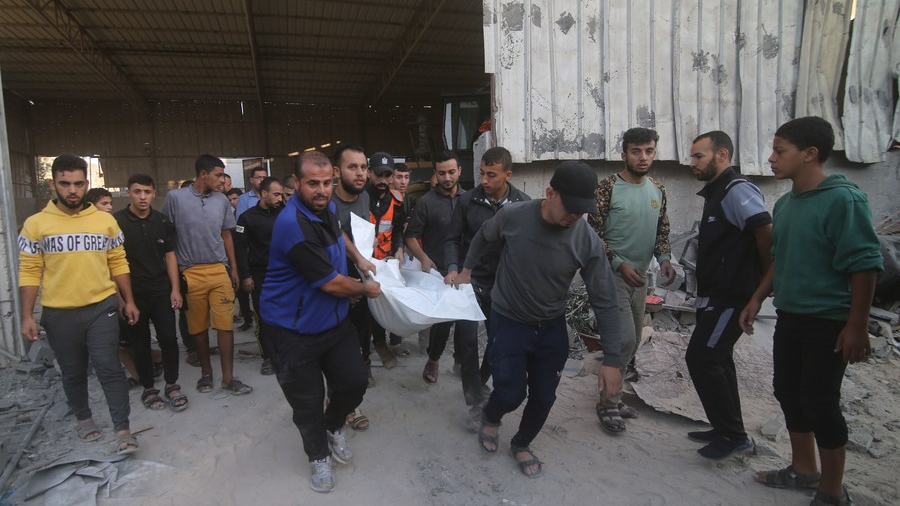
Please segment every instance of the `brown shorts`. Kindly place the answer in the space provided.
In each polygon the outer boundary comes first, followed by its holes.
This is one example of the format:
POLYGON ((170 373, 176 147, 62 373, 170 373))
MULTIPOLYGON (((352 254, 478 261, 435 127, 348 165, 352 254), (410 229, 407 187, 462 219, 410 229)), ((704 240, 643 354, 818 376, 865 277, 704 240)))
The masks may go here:
POLYGON ((188 289, 186 294, 187 310, 186 315, 188 331, 191 335, 201 334, 211 327, 217 330, 229 331, 233 330, 233 316, 235 295, 230 276, 224 264, 199 264, 185 269, 182 273, 186 280, 188 289))

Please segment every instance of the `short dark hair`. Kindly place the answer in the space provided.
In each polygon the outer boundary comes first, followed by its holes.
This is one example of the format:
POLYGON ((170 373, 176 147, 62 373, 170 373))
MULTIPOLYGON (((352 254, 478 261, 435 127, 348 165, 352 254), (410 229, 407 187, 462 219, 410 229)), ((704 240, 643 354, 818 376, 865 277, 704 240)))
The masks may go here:
POLYGON ((225 163, 219 158, 209 154, 202 154, 195 160, 195 173, 198 177, 202 171, 209 173, 216 167, 225 167, 225 163))
POLYGON ((500 164, 505 171, 508 171, 512 169, 512 158, 510 153, 506 148, 497 146, 489 149, 484 152, 481 162, 487 165, 493 165, 500 164))
POLYGON ((233 178, 229 175, 231 174, 225 173, 224 176, 227 179, 231 179, 233 178))
POLYGON ((704 133, 696 137, 691 143, 696 143, 704 139, 710 139, 712 144, 713 151, 714 153, 723 148, 727 150, 728 156, 728 160, 732 159, 734 152, 734 146, 732 140, 728 134, 722 131, 717 130, 704 133))
POLYGON ((658 133, 654 130, 641 127, 635 127, 624 132, 622 139, 622 151, 627 152, 629 144, 645 144, 651 142, 657 143, 659 139, 658 133))
POLYGON ((59 156, 53 161, 51 171, 52 178, 55 179, 57 175, 65 171, 71 171, 82 170, 87 177, 87 162, 82 158, 74 155, 64 154, 59 156))
POLYGON ((96 204, 101 198, 106 197, 112 198, 112 194, 106 189, 101 187, 91 188, 86 194, 84 200, 92 204, 96 204))
POLYGON ((396 162, 395 164, 395 168, 394 172, 409 172, 409 168, 405 163, 401 162, 396 162))
POLYGON ((274 177, 269 176, 264 178, 260 184, 260 191, 269 191, 272 184, 277 183, 281 184, 279 180, 274 177))
POLYGON ((358 145, 348 144, 350 145, 343 145, 336 150, 334 154, 334 158, 333 163, 334 166, 340 166, 342 160, 343 154, 347 151, 354 151, 363 154, 365 157, 365 149, 358 145))
POLYGON ((259 167, 255 167, 248 170, 249 177, 253 177, 256 172, 263 172, 267 177, 268 175, 268 171, 265 167, 261 166, 257 166, 259 167))
POLYGON ((239 188, 233 188, 224 193, 226 196, 237 195, 239 196, 243 194, 243 191, 239 188))
POLYGON ((192 180, 185 180, 181 183, 180 188, 185 188, 193 184, 194 181, 192 180))
POLYGON ((824 163, 830 155, 833 149, 835 140, 834 132, 831 124, 823 118, 815 116, 809 116, 792 120, 780 126, 775 133, 775 137, 780 137, 803 150, 813 147, 818 149, 818 163, 824 163))
POLYGON ((294 181, 292 177, 293 173, 288 173, 281 181, 283 186, 287 188, 294 189, 294 181))
POLYGON ((307 151, 298 156, 295 162, 293 175, 296 175, 298 179, 302 179, 302 167, 304 163, 310 163, 319 167, 331 167, 332 163, 322 152, 316 151, 307 151))
POLYGON ((127 181, 126 187, 130 189, 133 184, 138 184, 142 185, 149 186, 155 189, 156 188, 155 183, 153 179, 150 175, 143 173, 137 173, 132 175, 131 175, 127 181))
POLYGON ((450 150, 441 151, 435 158, 434 161, 435 166, 438 163, 445 162, 451 160, 455 160, 458 166, 460 163, 459 158, 457 154, 450 150))

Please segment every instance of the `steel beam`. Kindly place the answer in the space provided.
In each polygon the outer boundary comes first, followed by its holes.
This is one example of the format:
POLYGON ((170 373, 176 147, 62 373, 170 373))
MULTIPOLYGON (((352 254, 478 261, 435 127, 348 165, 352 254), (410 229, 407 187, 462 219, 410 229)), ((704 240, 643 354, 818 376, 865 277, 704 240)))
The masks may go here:
POLYGON ((101 77, 124 99, 147 114, 148 110, 146 101, 136 87, 113 61, 108 57, 80 23, 59 0, 24 0, 47 23, 48 27, 61 36, 66 44, 70 48, 101 77))
POLYGON ((263 139, 264 153, 264 157, 268 157, 270 152, 267 131, 267 126, 265 110, 265 106, 263 98, 260 67, 251 0, 244 0, 243 5, 251 56, 257 97, 261 122, 261 130, 263 139))
POLYGON ((384 63, 385 69, 382 73, 380 82, 375 85, 375 91, 372 95, 371 103, 376 103, 384 94, 433 21, 447 2, 447 0, 422 0, 419 7, 403 35, 398 39, 394 48, 384 63))

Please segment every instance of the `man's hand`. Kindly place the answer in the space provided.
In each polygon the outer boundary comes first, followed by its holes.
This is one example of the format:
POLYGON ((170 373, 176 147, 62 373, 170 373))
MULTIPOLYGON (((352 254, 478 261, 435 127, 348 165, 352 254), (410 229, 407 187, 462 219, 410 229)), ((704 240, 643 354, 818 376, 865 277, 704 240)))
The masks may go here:
POLYGON ((403 247, 398 247, 394 254, 394 258, 398 260, 399 261, 399 265, 402 266, 403 265, 405 260, 405 256, 403 247))
POLYGON ((183 299, 179 289, 175 287, 170 294, 170 303, 173 310, 181 309, 183 303, 183 299))
POLYGON ((23 316, 21 323, 20 334, 28 341, 33 342, 39 340, 39 334, 37 324, 33 317, 29 316, 23 316))
POLYGON ((458 288, 463 284, 471 284, 471 269, 464 268, 459 274, 455 276, 453 283, 454 288, 458 288))
POLYGON ((865 361, 871 353, 871 346, 866 325, 855 325, 848 322, 843 328, 839 334, 836 342, 834 352, 842 352, 844 362, 855 363, 865 361))
POLYGON ((369 298, 375 298, 379 297, 382 293, 379 283, 373 280, 367 280, 363 282, 365 292, 365 296, 369 298))
POLYGON ((427 273, 431 271, 432 269, 437 270, 435 264, 430 258, 426 256, 424 260, 424 261, 421 262, 422 266, 422 271, 427 273))
POLYGON ((636 287, 643 286, 646 280, 645 274, 641 272, 635 267, 623 262, 623 263, 619 265, 618 269, 623 279, 629 286, 636 287))
POLYGON ((237 290, 240 286, 240 278, 236 269, 232 269, 231 272, 230 276, 233 289, 237 290))
POLYGON ((247 278, 242 281, 241 287, 244 292, 248 293, 252 293, 254 289, 254 282, 252 278, 251 276, 251 278, 247 278))
POLYGON ((760 309, 760 303, 753 299, 751 299, 740 313, 739 318, 739 324, 742 330, 748 335, 752 335, 754 331, 753 327, 755 318, 760 309))
POLYGON ((663 286, 668 286, 675 280, 676 276, 676 272, 674 268, 669 260, 665 260, 660 263, 660 273, 666 280, 663 286))
POLYGON ((363 259, 356 263, 357 268, 361 271, 366 278, 370 278, 372 274, 376 274, 376 266, 371 262, 367 260, 363 259))
POLYGON ((132 326, 137 324, 140 314, 137 308, 133 302, 129 301, 130 302, 126 302, 122 311, 122 315, 125 320, 128 324, 132 326))
POLYGON ((444 278, 443 280, 445 284, 450 285, 454 285, 458 273, 456 270, 452 270, 448 272, 448 273, 444 278))
POLYGON ((618 367, 602 365, 598 373, 598 389, 602 398, 601 400, 606 400, 613 397, 620 391, 622 384, 622 380, 621 373, 618 367))

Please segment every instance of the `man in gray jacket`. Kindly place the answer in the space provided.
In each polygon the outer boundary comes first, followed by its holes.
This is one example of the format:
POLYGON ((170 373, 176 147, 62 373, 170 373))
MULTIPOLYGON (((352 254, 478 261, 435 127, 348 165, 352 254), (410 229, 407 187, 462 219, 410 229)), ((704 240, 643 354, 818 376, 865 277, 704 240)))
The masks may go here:
POLYGON ((620 351, 621 332, 612 270, 607 259, 603 243, 582 218, 584 214, 596 211, 596 173, 583 162, 568 161, 561 164, 555 171, 544 199, 506 205, 494 218, 485 222, 472 241, 462 270, 454 281, 455 285, 470 282, 471 273, 489 247, 501 246, 499 267, 492 293, 491 333, 494 340, 490 355, 494 389, 484 408, 478 438, 482 450, 492 453, 497 451, 499 444, 499 427, 502 417, 515 409, 528 397, 518 431, 510 441, 510 452, 524 475, 534 478, 542 474, 542 463, 528 447, 548 418, 568 352, 568 340, 565 321, 565 302, 569 287, 576 273, 580 270, 597 323, 597 330, 603 340, 604 358, 598 376, 598 387, 603 398, 615 395, 621 387, 620 367, 623 361, 620 351))

